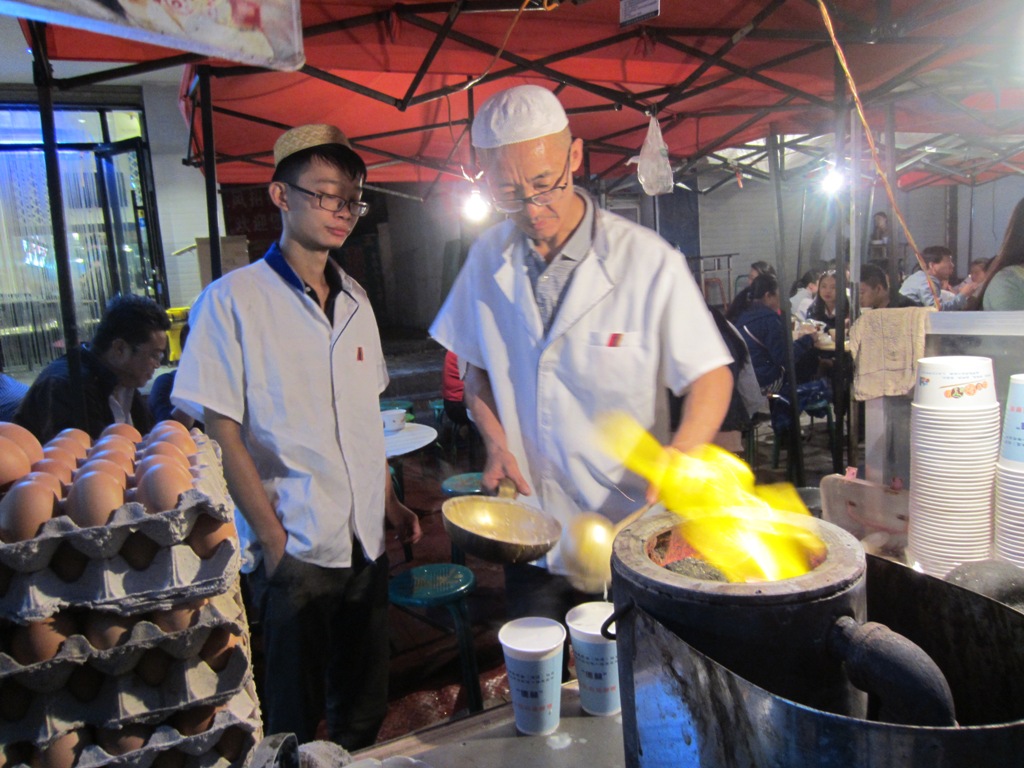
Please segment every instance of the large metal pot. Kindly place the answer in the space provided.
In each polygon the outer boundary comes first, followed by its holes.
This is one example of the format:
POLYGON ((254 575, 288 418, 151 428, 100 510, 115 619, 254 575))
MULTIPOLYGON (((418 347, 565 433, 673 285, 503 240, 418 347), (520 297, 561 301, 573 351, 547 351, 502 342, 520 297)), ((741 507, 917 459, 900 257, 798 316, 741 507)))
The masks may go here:
POLYGON ((463 496, 449 499, 442 504, 443 522, 445 529, 453 543, 465 552, 488 561, 504 564, 527 563, 542 557, 557 543, 561 535, 561 527, 558 522, 546 516, 539 510, 518 502, 513 498, 515 491, 507 486, 499 490, 503 495, 498 497, 480 496, 463 496))

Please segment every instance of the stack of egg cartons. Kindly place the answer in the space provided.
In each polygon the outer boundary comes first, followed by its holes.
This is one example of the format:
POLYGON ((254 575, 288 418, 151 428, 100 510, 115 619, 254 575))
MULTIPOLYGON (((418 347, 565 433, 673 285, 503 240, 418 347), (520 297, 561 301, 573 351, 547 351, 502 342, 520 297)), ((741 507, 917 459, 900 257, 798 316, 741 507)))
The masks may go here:
POLYGON ((67 430, 42 447, 20 426, 0 424, 0 768, 26 763, 43 768, 98 768, 105 765, 181 768, 230 768, 243 765, 263 733, 252 679, 248 627, 240 596, 238 543, 234 534, 233 513, 216 444, 198 432, 192 434, 174 422, 162 422, 144 439, 130 427, 113 424, 95 444, 80 430, 67 430))

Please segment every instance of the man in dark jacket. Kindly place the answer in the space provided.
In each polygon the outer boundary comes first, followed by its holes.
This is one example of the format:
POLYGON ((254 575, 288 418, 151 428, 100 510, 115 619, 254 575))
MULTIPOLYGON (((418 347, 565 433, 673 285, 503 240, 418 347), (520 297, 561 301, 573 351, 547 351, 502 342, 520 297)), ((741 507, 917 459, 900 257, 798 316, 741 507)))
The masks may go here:
POLYGON ((39 375, 27 393, 13 420, 30 430, 41 442, 46 442, 63 429, 72 427, 84 430, 95 439, 107 425, 117 422, 130 423, 144 435, 154 424, 144 398, 137 390, 148 382, 161 362, 167 349, 167 331, 171 324, 164 310, 149 298, 122 294, 109 303, 92 341, 80 350, 82 385, 85 407, 84 419, 77 415, 67 355, 50 363, 39 375))

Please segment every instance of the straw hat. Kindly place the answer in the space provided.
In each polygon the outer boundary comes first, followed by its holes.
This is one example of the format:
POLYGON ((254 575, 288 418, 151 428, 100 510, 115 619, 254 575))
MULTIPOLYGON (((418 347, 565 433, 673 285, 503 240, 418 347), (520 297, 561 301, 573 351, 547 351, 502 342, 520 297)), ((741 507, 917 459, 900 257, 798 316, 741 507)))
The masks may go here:
POLYGON ((486 101, 481 107, 472 123, 471 134, 473 147, 484 149, 491 149, 515 143, 536 139, 561 132, 568 126, 567 115, 558 98, 548 89, 535 85, 522 85, 499 92, 486 101))
POLYGON ((351 148, 349 142, 343 132, 335 126, 326 124, 308 124, 291 129, 282 134, 274 144, 274 156, 275 166, 279 165, 282 160, 297 152, 313 147, 330 144, 338 144, 351 148))

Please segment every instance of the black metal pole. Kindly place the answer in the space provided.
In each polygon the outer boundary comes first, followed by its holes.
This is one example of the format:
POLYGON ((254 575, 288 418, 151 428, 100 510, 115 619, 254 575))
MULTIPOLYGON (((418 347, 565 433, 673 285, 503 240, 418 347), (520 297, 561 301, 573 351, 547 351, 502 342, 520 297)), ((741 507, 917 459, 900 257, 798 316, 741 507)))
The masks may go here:
MULTIPOLYGON (((836 332, 835 345, 836 349, 832 371, 833 395, 835 410, 835 432, 832 448, 834 473, 842 473, 844 469, 844 423, 848 400, 846 380, 845 344, 847 308, 846 293, 846 243, 844 239, 843 218, 838 210, 835 217, 836 293, 835 328, 836 332)), ((834 62, 835 117, 834 128, 835 171, 842 174, 844 166, 847 109, 845 76, 837 57, 834 62)), ((837 194, 836 201, 838 207, 840 198, 837 194)))
POLYGON ((776 252, 776 269, 785 341, 789 407, 791 426, 788 437, 789 476, 798 487, 806 485, 805 471, 800 434, 800 411, 797 390, 795 359, 791 326, 792 314, 787 286, 786 253, 784 237, 784 220, 780 152, 776 125, 771 124, 768 139, 769 172, 774 188, 776 212, 774 220, 774 237, 776 252))
POLYGON ((66 356, 68 361, 73 413, 77 424, 84 425, 86 420, 86 407, 82 381, 81 357, 67 234, 60 174, 53 101, 52 71, 48 59, 45 37, 45 24, 29 21, 33 52, 33 75, 38 94, 53 244, 66 356))
POLYGON ((198 69, 202 133, 203 137, 203 166, 204 170, 210 246, 211 277, 214 281, 222 276, 222 263, 218 211, 216 165, 216 156, 213 121, 212 96, 210 82, 210 67, 202 64, 198 69))

